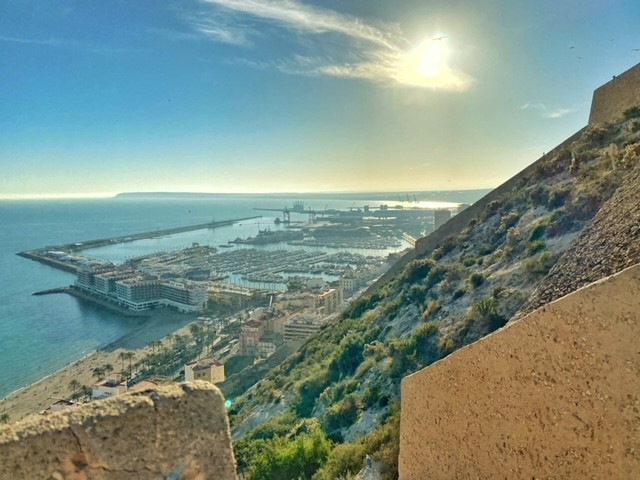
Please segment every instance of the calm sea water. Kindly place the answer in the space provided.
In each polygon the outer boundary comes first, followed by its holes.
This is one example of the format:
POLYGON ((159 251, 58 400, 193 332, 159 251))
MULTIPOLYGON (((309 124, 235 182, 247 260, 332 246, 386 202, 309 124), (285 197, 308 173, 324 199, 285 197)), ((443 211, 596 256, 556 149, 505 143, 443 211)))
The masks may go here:
MULTIPOLYGON (((305 201, 305 206, 313 209, 361 207, 366 204, 375 206, 381 203, 396 204, 406 196, 373 194, 307 197, 226 195, 203 198, 64 200, 0 201, 0 398, 45 376, 84 356, 121 338, 153 321, 128 318, 97 308, 66 295, 33 296, 33 292, 70 284, 75 280, 74 275, 16 256, 19 251, 60 244, 174 227, 263 214, 263 218, 213 230, 196 231, 161 238, 144 240, 97 249, 85 253, 119 262, 131 257, 156 251, 189 246, 193 242, 215 246, 238 236, 255 235, 260 228, 272 227, 276 212, 257 212, 253 208, 281 208, 297 199, 305 201)), ((463 203, 472 203, 487 191, 467 191, 463 192, 434 192, 417 194, 417 201, 463 203)), ((166 334, 172 330, 172 325, 166 325, 166 334)))

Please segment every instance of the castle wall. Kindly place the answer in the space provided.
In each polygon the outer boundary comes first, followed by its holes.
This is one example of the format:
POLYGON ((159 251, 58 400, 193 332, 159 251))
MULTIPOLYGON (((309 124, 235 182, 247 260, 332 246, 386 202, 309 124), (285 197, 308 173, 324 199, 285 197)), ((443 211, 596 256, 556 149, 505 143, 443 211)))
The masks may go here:
POLYGON ((230 432, 222 395, 214 386, 206 382, 183 383, 93 402, 47 416, 35 417, 0 428, 0 478, 16 480, 48 479, 53 480, 109 480, 206 479, 235 480, 235 465, 231 447, 230 432))
POLYGON ((623 113, 628 109, 635 106, 640 106, 640 63, 621 74, 617 76, 594 91, 589 120, 589 125, 610 122, 622 117, 623 113))
POLYGON ((606 478, 625 479, 637 478, 640 466, 640 351, 637 340, 640 334, 640 263, 617 274, 590 285, 539 309, 501 330, 404 379, 402 385, 399 470, 400 480, 569 478, 576 479, 606 478))

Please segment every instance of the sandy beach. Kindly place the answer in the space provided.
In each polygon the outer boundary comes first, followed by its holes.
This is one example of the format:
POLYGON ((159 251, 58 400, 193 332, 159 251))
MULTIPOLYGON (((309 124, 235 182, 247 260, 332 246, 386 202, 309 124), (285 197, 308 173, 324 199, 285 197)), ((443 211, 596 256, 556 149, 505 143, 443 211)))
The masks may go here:
POLYGON ((191 316, 171 314, 167 313, 162 315, 155 315, 153 320, 144 324, 138 329, 115 342, 75 362, 47 377, 10 395, 0 402, 0 414, 8 413, 10 423, 20 420, 32 414, 38 414, 51 407, 51 404, 60 399, 69 399, 73 392, 69 384, 74 379, 84 386, 92 386, 97 382, 92 373, 94 368, 111 364, 115 371, 121 371, 123 362, 118 358, 121 352, 130 351, 134 353, 133 364, 152 351, 148 346, 150 342, 160 339, 164 344, 170 341, 167 335, 189 335, 189 326, 195 319, 191 316))

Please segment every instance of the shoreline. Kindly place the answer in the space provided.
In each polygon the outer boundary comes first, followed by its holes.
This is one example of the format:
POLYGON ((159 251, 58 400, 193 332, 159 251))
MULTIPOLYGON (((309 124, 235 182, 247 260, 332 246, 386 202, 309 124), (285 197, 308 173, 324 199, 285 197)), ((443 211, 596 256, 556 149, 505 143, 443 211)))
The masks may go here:
POLYGON ((144 323, 137 328, 117 339, 93 351, 47 375, 31 383, 17 389, 0 399, 0 414, 5 413, 9 414, 9 423, 13 423, 33 415, 41 413, 51 407, 54 402, 60 399, 69 398, 73 392, 69 384, 72 380, 76 380, 82 385, 91 387, 98 381, 92 374, 94 368, 110 364, 114 367, 114 371, 120 371, 122 362, 118 357, 121 352, 128 351, 135 353, 132 362, 136 362, 152 351, 149 343, 158 340, 164 345, 168 345, 170 341, 169 337, 175 335, 190 335, 189 326, 197 320, 192 316, 182 316, 175 314, 158 316, 154 318, 155 322, 150 325, 144 323))

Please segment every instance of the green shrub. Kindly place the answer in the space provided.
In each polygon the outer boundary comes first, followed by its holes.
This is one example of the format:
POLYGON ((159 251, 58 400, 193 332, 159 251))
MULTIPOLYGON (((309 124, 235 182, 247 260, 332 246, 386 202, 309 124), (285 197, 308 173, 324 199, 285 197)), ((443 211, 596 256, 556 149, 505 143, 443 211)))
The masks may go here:
POLYGON ((545 249, 546 245, 544 241, 536 240, 538 241, 535 241, 529 246, 528 251, 528 255, 531 256, 545 249))
POLYGON ((463 288, 459 288, 461 289, 456 290, 453 295, 452 297, 452 301, 454 301, 462 297, 466 294, 466 290, 463 288))
POLYGON ((349 394, 339 403, 331 406, 327 411, 324 417, 323 425, 326 431, 330 433, 336 431, 350 427, 357 420, 359 409, 359 403, 356 396, 353 394, 349 394))
POLYGON ((552 209, 557 209, 564 205, 571 193, 570 189, 566 188, 555 188, 550 191, 548 198, 548 207, 552 209))
POLYGON ((432 259, 421 259, 419 260, 414 260, 408 263, 400 277, 400 283, 415 283, 425 278, 436 264, 432 259))
POLYGON ((463 265, 466 267, 470 267, 477 263, 477 257, 473 256, 466 256, 463 261, 463 265))
POLYGON ((363 407, 364 409, 368 409, 376 405, 379 401, 382 396, 383 390, 382 392, 382 387, 379 383, 368 388, 365 392, 362 399, 363 407))
POLYGON ((534 208, 540 206, 548 206, 548 199, 549 193, 547 187, 538 183, 534 188, 532 188, 529 194, 529 197, 531 204, 534 208))
POLYGON ((500 227, 500 229, 505 232, 510 228, 516 225, 520 218, 520 214, 516 212, 510 212, 510 213, 502 217, 500 227))
POLYGON ((469 280, 470 285, 475 289, 481 286, 484 282, 485 278, 481 273, 475 272, 474 273, 470 275, 469 280))
POLYGON ((529 237, 529 241, 532 242, 538 240, 543 237, 546 231, 546 225, 542 223, 534 227, 529 237))
POLYGON ((298 416, 303 418, 311 416, 317 398, 328 385, 328 380, 325 372, 321 372, 303 381, 297 390, 297 395, 293 405, 294 410, 298 416))
POLYGON ((329 365, 328 372, 329 378, 334 381, 344 377, 352 375, 356 370, 364 358, 363 354, 365 341, 363 335, 356 335, 352 334, 343 339, 338 347, 335 355, 329 365))
POLYGON ((540 275, 546 275, 551 269, 557 260, 557 255, 547 251, 525 262, 524 267, 527 272, 533 275, 539 276, 540 275))
POLYGON ((374 309, 383 297, 377 292, 375 292, 369 296, 363 296, 361 297, 351 304, 350 308, 344 313, 346 318, 356 319, 360 317, 364 312, 374 309))
POLYGON ((298 435, 292 439, 284 437, 277 437, 263 443, 260 454, 254 457, 252 463, 248 467, 246 476, 247 480, 297 480, 301 478, 311 478, 314 474, 327 460, 331 451, 331 444, 321 429, 318 428, 311 432, 298 435))

